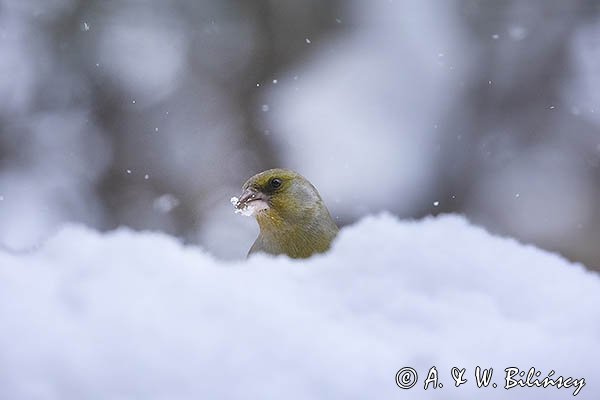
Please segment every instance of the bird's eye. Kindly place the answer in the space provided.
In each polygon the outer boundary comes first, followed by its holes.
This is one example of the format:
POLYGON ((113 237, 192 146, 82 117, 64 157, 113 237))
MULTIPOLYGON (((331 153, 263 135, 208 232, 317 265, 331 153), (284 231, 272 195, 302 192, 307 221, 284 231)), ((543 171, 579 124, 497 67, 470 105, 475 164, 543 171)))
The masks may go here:
POLYGON ((276 189, 280 187, 282 183, 281 179, 277 178, 272 178, 269 183, 272 188, 276 189))

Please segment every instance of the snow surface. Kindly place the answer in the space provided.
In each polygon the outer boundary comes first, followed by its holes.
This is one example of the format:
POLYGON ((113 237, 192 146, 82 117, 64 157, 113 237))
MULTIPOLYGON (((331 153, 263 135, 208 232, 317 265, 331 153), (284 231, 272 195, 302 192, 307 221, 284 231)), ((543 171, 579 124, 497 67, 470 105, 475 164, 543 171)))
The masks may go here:
POLYGON ((79 226, 66 227, 32 254, 0 254, 0 399, 460 399, 471 398, 572 399, 573 389, 502 388, 504 368, 515 366, 525 369, 536 367, 545 377, 552 368, 559 375, 586 378, 586 385, 576 398, 599 399, 600 387, 596 365, 600 357, 600 277, 555 255, 506 239, 495 237, 453 215, 406 223, 383 214, 343 229, 331 252, 303 261, 258 255, 244 262, 224 263, 195 247, 185 247, 168 235, 120 230, 104 235, 79 226), (498 388, 476 389, 472 373, 476 366, 493 367, 498 388), (419 383, 410 390, 400 390, 395 383, 395 372, 409 365, 419 372, 419 383), (444 388, 423 390, 423 379, 431 366, 437 367, 444 388), (467 383, 456 389, 449 375, 451 366, 467 367, 467 383))

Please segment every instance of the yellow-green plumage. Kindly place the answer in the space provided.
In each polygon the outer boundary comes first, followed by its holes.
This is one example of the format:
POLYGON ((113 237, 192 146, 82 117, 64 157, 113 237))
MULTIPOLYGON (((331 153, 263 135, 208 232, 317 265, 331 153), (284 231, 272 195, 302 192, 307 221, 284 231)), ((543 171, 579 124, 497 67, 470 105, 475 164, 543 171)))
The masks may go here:
POLYGON ((283 169, 271 169, 258 174, 250 178, 243 186, 244 192, 237 206, 238 208, 243 207, 252 202, 256 202, 262 205, 255 215, 261 232, 248 253, 264 252, 271 254, 285 254, 293 258, 305 258, 317 253, 321 253, 327 251, 337 234, 338 229, 315 187, 307 180, 296 172, 283 169))

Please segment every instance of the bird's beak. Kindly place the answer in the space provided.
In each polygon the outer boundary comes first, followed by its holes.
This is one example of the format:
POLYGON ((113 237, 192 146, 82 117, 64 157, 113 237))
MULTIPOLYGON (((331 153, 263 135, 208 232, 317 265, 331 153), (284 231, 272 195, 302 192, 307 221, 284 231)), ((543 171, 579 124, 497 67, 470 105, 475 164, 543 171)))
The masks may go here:
POLYGON ((267 209, 269 208, 268 201, 268 197, 261 192, 251 187, 247 187, 243 192, 234 207, 238 210, 245 210, 250 208, 256 212, 267 209))

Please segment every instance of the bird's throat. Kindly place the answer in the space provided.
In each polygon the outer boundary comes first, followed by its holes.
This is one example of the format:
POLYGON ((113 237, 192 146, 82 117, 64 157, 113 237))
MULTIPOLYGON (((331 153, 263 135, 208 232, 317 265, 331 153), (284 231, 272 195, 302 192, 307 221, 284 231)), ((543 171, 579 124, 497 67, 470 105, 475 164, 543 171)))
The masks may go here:
POLYGON ((305 258, 315 253, 320 253, 328 250, 332 241, 337 233, 337 228, 331 219, 328 213, 324 216, 307 213, 302 216, 302 221, 295 220, 291 221, 283 217, 274 210, 270 209, 256 214, 260 230, 258 241, 261 245, 262 250, 268 253, 275 254, 286 254, 293 258, 305 258))

